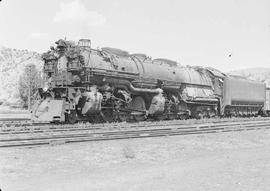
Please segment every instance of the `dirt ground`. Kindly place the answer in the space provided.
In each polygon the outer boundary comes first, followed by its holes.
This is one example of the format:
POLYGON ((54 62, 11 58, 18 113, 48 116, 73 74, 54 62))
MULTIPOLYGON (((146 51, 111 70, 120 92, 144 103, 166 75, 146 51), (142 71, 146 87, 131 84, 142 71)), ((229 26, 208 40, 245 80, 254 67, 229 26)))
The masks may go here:
POLYGON ((42 147, 3 149, 0 150, 0 186, 3 191, 58 191, 62 190, 66 191, 103 190, 134 190, 138 191, 145 190, 193 190, 197 191, 204 190, 208 191, 227 190, 255 191, 270 190, 270 130, 257 130, 259 131, 238 132, 215 134, 181 136, 124 140, 95 142, 89 142, 72 144, 43 146, 42 147))

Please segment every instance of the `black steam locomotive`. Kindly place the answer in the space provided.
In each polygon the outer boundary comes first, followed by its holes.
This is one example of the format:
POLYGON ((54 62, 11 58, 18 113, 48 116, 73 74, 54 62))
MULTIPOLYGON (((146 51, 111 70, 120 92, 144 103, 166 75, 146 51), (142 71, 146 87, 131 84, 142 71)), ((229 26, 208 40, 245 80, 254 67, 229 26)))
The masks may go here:
POLYGON ((213 68, 182 66, 177 62, 166 59, 152 59, 148 56, 144 54, 130 54, 125 51, 113 48, 91 49, 91 40, 83 39, 76 43, 60 39, 56 43, 56 47, 53 47, 47 52, 42 55, 44 62, 44 82, 43 87, 39 89, 40 98, 37 102, 32 113, 32 118, 34 122, 62 122, 73 123, 83 120, 94 122, 134 121, 141 121, 147 119, 155 119, 159 120, 172 119, 201 118, 219 116, 256 116, 264 110, 265 104, 266 87, 264 83, 249 80, 239 77, 227 75, 213 68))

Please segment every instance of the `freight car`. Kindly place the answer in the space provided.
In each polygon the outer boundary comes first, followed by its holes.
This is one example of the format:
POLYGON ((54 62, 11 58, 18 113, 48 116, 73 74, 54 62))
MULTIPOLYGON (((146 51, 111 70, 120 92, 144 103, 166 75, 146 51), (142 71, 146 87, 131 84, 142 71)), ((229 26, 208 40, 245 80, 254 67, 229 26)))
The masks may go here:
POLYGON ((219 115, 234 115, 238 110, 242 111, 251 107, 252 112, 258 112, 263 106, 261 96, 264 90, 261 86, 256 89, 257 94, 251 95, 250 99, 244 99, 244 95, 248 95, 249 88, 257 86, 248 80, 232 78, 212 68, 194 67, 185 67, 174 61, 166 59, 152 59, 144 54, 130 54, 126 51, 113 48, 103 48, 100 50, 91 48, 91 40, 83 39, 76 44, 73 42, 62 40, 56 41, 56 47, 51 47, 51 50, 42 55, 44 62, 44 74, 45 82, 39 90, 40 94, 40 99, 36 104, 32 113, 32 118, 34 122, 63 122, 74 123, 81 120, 96 122, 129 121, 130 120, 140 121, 149 118, 160 120, 167 119, 177 119, 211 117, 219 115), (243 88, 235 93, 237 81, 243 88), (234 106, 240 104, 239 108, 234 106), (242 94, 237 97, 240 92, 242 94))

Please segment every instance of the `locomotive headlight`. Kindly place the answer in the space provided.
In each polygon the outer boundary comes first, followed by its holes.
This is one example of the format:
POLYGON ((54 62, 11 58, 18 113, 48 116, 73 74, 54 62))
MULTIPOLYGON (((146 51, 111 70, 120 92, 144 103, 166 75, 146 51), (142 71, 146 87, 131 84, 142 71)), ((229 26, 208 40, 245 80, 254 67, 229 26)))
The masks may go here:
POLYGON ((44 93, 45 92, 48 90, 48 86, 45 86, 43 89, 44 93))

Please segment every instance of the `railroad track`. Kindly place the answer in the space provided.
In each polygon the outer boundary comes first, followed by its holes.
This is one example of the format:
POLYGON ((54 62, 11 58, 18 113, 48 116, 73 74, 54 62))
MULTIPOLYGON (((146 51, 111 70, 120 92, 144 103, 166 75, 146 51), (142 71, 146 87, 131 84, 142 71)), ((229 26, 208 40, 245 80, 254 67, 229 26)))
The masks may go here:
POLYGON ((41 132, 50 130, 57 131, 68 131, 84 129, 98 129, 103 128, 101 129, 124 128, 141 127, 145 127, 145 126, 149 127, 158 126, 161 124, 166 125, 187 125, 194 124, 211 123, 232 122, 236 122, 255 121, 270 120, 270 117, 258 117, 254 118, 218 118, 202 119, 198 120, 194 119, 182 120, 175 120, 153 121, 146 121, 131 123, 122 122, 110 123, 100 123, 94 124, 87 122, 80 123, 74 124, 56 124, 52 123, 46 124, 36 124, 31 122, 30 119, 13 118, 9 118, 1 119, 0 117, 0 134, 8 134, 10 133, 19 134, 37 132, 41 132))
POLYGON ((26 118, 0 118, 0 127, 4 127, 19 126, 23 126, 30 125, 32 124, 30 119, 26 118))
POLYGON ((119 139, 140 138, 155 137, 168 136, 183 135, 198 134, 215 133, 250 130, 261 129, 270 129, 270 119, 266 119, 260 120, 259 119, 254 121, 255 120, 228 122, 218 122, 218 121, 194 124, 180 124, 176 122, 168 124, 164 124, 164 122, 154 123, 145 123, 140 125, 136 125, 123 128, 124 124, 118 128, 107 128, 107 129, 95 127, 93 128, 79 128, 70 130, 64 129, 63 130, 47 128, 49 129, 41 131, 39 130, 34 130, 31 132, 12 133, 0 134, 0 147, 10 147, 29 146, 42 145, 57 144, 78 142, 93 141, 112 140, 119 139))

